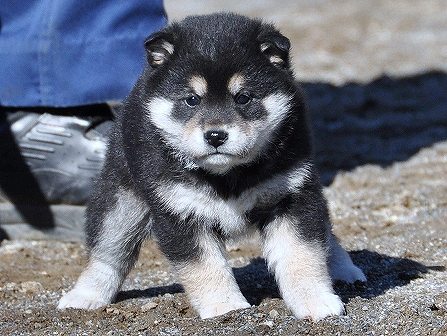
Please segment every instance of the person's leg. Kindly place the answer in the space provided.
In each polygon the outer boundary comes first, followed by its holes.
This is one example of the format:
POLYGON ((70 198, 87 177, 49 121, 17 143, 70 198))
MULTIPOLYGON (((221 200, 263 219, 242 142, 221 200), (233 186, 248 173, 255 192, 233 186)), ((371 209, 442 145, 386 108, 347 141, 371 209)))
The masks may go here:
POLYGON ((43 233, 50 233, 57 238, 78 239, 82 237, 85 203, 92 186, 92 182, 102 165, 102 159, 112 114, 109 103, 119 102, 127 95, 143 67, 145 60, 143 43, 147 36, 164 25, 166 18, 161 0, 138 0, 122 2, 98 1, 79 4, 78 0, 58 2, 41 0, 4 2, 0 4, 0 100, 0 169, 0 238, 39 238, 43 233))
POLYGON ((83 2, 72 0, 61 1, 39 0, 3 1, 0 5, 0 18, 2 25, 0 32, 0 106, 33 107, 37 106, 58 107, 68 107, 122 100, 127 95, 141 71, 145 61, 144 41, 147 36, 165 25, 166 20, 162 0, 136 0, 119 2, 107 0, 83 2))

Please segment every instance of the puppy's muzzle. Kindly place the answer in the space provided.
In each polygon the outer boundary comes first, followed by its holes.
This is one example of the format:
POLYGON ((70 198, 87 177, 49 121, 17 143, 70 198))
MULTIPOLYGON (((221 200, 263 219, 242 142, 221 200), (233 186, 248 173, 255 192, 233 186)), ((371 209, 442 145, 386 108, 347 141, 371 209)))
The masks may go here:
POLYGON ((211 130, 204 133, 204 137, 206 142, 212 146, 216 148, 217 148, 225 143, 228 138, 228 133, 224 131, 220 130, 211 130))

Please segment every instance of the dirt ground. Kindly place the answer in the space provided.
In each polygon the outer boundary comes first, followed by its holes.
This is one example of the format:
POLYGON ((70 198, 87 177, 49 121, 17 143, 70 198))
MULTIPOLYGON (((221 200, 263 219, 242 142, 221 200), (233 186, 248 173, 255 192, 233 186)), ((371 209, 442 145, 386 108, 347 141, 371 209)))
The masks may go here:
POLYGON ((327 318, 317 323, 294 319, 279 297, 274 280, 268 273, 255 239, 229 251, 229 259, 240 287, 253 307, 208 320, 200 320, 189 304, 169 265, 152 241, 145 244, 136 267, 126 281, 116 303, 94 311, 57 311, 55 307, 60 296, 71 287, 85 262, 85 252, 81 243, 44 240, 36 241, 3 241, 0 246, 0 335, 312 335, 447 335, 447 145, 447 3, 443 1, 355 1, 304 0, 243 2, 239 1, 170 1, 166 2, 168 14, 175 18, 194 13, 203 13, 226 9, 275 21, 292 40, 294 68, 308 95, 316 146, 316 159, 321 171, 335 231, 355 262, 367 274, 368 282, 363 285, 335 284, 336 290, 346 304, 346 316, 327 318))

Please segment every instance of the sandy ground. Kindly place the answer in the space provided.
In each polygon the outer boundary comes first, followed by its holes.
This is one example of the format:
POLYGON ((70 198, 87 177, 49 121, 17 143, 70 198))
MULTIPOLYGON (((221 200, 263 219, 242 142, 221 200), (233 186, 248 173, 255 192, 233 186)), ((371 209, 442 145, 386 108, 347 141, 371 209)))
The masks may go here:
POLYGON ((105 308, 90 312, 71 310, 60 312, 54 308, 61 295, 71 287, 85 262, 85 253, 81 244, 73 242, 44 241, 3 241, 0 247, 0 335, 7 335, 272 335, 447 335, 447 127, 447 22, 445 18, 447 3, 443 1, 299 1, 226 1, 225 6, 219 1, 167 1, 167 9, 172 18, 224 9, 266 18, 276 22, 292 40, 295 69, 307 92, 315 131, 316 157, 322 174, 335 231, 369 279, 367 284, 350 286, 340 283, 335 284, 336 290, 346 304, 347 316, 327 318, 317 323, 295 320, 283 303, 253 240, 228 253, 242 291, 252 305, 250 309, 233 312, 214 319, 200 320, 189 305, 167 262, 152 241, 145 244, 136 267, 126 281, 117 302, 105 308))

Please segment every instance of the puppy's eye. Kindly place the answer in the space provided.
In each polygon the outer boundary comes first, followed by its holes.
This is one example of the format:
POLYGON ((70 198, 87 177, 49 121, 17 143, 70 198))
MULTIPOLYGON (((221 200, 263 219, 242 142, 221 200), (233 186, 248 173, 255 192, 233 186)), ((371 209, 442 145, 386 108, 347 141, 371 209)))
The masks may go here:
POLYGON ((185 99, 185 102, 188 106, 193 107, 194 107, 200 104, 201 100, 201 98, 200 97, 196 95, 193 95, 185 99))
POLYGON ((250 102, 251 101, 251 97, 246 93, 238 93, 234 98, 234 100, 237 104, 244 105, 250 102))

